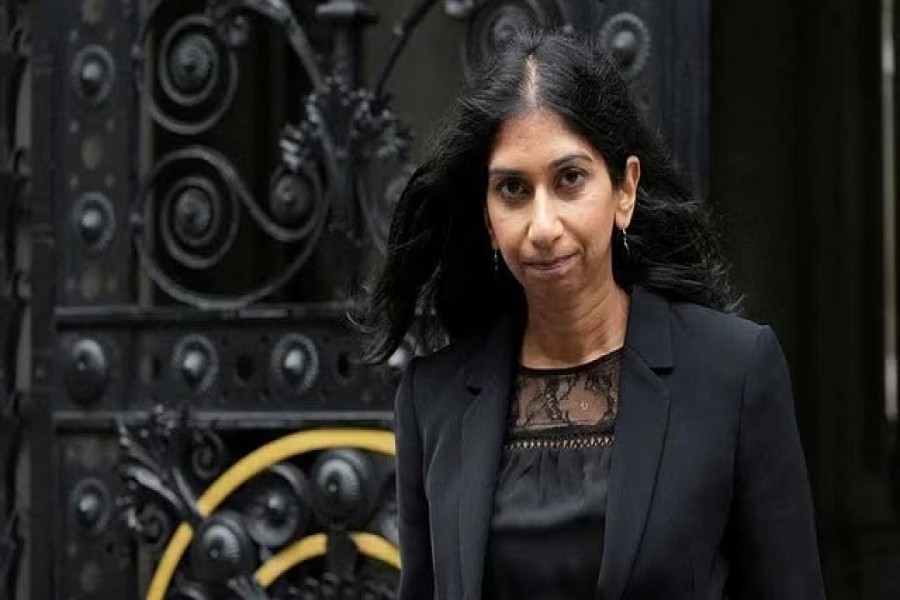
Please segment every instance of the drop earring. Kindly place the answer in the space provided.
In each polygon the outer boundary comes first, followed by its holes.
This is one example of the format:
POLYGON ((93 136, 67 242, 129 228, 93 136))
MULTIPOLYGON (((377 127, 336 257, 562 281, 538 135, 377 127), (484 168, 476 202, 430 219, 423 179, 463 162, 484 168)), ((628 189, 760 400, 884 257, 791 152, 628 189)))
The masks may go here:
POLYGON ((494 274, 496 275, 499 271, 499 253, 497 249, 494 249, 493 254, 493 262, 494 274))
POLYGON ((626 257, 630 257, 630 250, 628 242, 627 229, 623 227, 621 231, 622 237, 622 242, 624 249, 626 257))

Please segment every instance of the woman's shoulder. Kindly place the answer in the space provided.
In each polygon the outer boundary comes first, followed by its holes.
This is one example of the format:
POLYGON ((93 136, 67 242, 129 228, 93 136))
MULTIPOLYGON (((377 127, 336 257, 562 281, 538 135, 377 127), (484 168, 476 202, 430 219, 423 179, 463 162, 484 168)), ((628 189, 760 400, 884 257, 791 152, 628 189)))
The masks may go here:
POLYGON ((696 351, 725 359, 747 358, 762 339, 770 337, 776 339, 771 327, 743 316, 718 310, 695 303, 674 301, 670 303, 672 319, 672 332, 676 342, 690 347, 696 351))
POLYGON ((673 314, 677 319, 693 326, 727 335, 744 336, 755 336, 766 326, 740 314, 728 312, 692 302, 673 300, 670 304, 673 314))
POLYGON ((746 317, 681 298, 665 291, 636 285, 632 291, 632 317, 642 322, 644 329, 658 329, 662 327, 670 327, 672 336, 676 339, 685 338, 724 343, 732 346, 753 343, 761 333, 769 328, 746 317))
MULTIPOLYGON (((760 372, 773 373, 786 372, 787 364, 778 339, 771 327, 742 316, 687 302, 671 302, 671 346, 677 370, 696 380, 712 386, 721 385, 728 389, 741 390, 748 380, 757 380, 760 372)), ((742 391, 734 397, 742 397, 742 391)))
POLYGON ((474 343, 469 342, 452 342, 439 349, 426 353, 421 353, 412 358, 405 369, 396 400, 396 410, 401 410, 404 405, 412 407, 421 427, 442 429, 445 422, 458 416, 460 409, 466 405, 462 400, 472 398, 471 394, 464 394, 471 369, 471 359, 474 343))
POLYGON ((461 369, 465 367, 472 353, 478 346, 480 340, 473 338, 451 342, 439 348, 421 352, 413 358, 416 379, 426 380, 434 378, 446 378, 448 373, 456 373, 461 369))

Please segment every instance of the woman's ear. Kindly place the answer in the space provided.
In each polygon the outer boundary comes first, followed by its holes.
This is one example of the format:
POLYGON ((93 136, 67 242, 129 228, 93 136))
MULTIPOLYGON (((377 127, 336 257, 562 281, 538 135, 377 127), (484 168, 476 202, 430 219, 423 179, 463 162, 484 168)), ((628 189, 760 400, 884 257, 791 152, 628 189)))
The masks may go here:
POLYGON ((615 217, 616 225, 619 229, 623 229, 627 228, 631 221, 636 203, 637 195, 641 172, 640 167, 640 162, 637 156, 632 155, 627 158, 623 179, 618 191, 619 200, 615 217))

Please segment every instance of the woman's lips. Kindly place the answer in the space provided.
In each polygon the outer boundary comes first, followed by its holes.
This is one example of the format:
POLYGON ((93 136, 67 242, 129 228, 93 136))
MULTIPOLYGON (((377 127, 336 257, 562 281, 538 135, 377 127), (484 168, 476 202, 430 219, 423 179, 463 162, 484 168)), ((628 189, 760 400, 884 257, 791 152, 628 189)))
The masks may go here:
POLYGON ((552 273, 560 271, 567 265, 574 254, 564 256, 546 261, 529 261, 525 262, 526 266, 534 270, 544 273, 552 273))

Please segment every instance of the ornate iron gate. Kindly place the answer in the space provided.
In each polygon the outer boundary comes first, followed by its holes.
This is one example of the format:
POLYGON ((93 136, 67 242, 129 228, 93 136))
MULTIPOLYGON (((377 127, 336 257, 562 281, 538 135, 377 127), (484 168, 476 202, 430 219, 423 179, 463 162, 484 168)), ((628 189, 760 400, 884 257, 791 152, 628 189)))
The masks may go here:
POLYGON ((0 2, 0 89, 2 93, 0 232, 0 459, 4 476, 0 497, 0 576, 27 598, 392 597, 398 571, 392 464, 392 397, 397 373, 416 346, 413 339, 383 368, 365 368, 356 361, 357 343, 344 318, 384 245, 391 205, 409 175, 435 113, 447 105, 470 67, 521 24, 578 29, 600 37, 632 79, 637 99, 659 125, 705 190, 706 155, 708 1, 456 0, 382 3, 359 0, 83 0, 19 2, 0 2), (23 353, 16 351, 25 300, 29 314, 23 353), (23 139, 13 137, 14 124, 31 123, 23 139), (20 82, 26 55, 31 76, 20 82), (17 354, 27 359, 14 378, 17 354))

